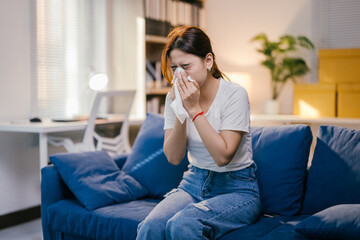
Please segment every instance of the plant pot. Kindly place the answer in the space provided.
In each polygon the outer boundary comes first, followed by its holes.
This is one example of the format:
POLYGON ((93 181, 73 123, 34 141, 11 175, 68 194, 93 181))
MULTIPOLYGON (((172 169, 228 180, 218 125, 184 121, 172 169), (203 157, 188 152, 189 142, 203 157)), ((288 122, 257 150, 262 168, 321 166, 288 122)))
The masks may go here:
POLYGON ((274 99, 270 100, 269 100, 265 102, 265 113, 269 115, 276 115, 280 113, 280 102, 277 100, 272 100, 274 99))

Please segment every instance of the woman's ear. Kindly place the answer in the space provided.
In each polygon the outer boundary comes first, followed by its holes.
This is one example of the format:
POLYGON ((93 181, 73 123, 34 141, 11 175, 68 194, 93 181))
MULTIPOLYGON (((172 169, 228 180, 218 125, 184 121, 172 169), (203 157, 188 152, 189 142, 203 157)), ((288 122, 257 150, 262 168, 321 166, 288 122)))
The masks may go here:
POLYGON ((212 53, 208 53, 205 57, 204 62, 206 67, 210 72, 213 66, 213 55, 212 53))

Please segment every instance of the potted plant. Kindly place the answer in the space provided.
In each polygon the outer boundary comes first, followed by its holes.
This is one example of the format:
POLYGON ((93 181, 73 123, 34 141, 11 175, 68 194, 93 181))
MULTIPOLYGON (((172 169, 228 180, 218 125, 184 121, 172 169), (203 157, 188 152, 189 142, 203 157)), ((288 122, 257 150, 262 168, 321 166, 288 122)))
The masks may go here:
POLYGON ((261 64, 269 70, 271 75, 272 99, 268 104, 272 105, 273 110, 266 110, 267 113, 279 114, 279 106, 278 97, 286 82, 289 80, 296 82, 296 78, 305 75, 310 70, 303 58, 288 56, 288 53, 296 51, 300 47, 308 49, 315 49, 313 44, 306 36, 299 36, 295 37, 290 35, 281 36, 278 41, 270 41, 265 33, 261 33, 253 38, 252 41, 261 42, 261 47, 256 50, 265 56, 265 60, 261 61, 261 64))

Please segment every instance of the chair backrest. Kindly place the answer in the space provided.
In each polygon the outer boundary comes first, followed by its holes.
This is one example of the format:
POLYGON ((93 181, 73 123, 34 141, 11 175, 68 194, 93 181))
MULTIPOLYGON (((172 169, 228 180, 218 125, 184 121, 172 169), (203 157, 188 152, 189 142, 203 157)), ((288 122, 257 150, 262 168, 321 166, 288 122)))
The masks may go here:
POLYGON ((105 150, 111 155, 126 153, 129 153, 131 150, 128 133, 129 131, 129 117, 136 91, 134 90, 128 90, 126 91, 112 91, 100 92, 96 95, 89 118, 87 127, 86 127, 82 143, 82 145, 88 146, 88 150, 105 150), (100 108, 104 106, 100 104, 102 104, 105 100, 107 100, 107 103, 105 107, 114 109, 115 108, 121 106, 122 111, 121 115, 115 116, 121 118, 121 122, 122 122, 119 134, 113 138, 100 136, 95 130, 95 126, 98 116, 100 108), (117 100, 116 104, 114 100, 117 100), (96 140, 96 145, 94 140, 94 139, 96 140))

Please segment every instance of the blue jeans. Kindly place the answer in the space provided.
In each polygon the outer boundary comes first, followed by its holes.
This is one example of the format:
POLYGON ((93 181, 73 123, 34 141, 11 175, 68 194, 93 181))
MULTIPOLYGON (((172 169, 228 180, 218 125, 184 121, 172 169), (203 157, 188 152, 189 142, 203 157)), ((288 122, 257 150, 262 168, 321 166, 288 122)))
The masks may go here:
POLYGON ((184 173, 183 179, 178 188, 173 190, 166 195, 165 199, 161 201, 139 225, 137 239, 141 240, 182 239, 216 239, 233 230, 255 222, 259 217, 261 209, 260 202, 259 191, 255 175, 255 164, 249 167, 238 171, 220 173, 202 169, 191 166, 188 171, 184 173))

